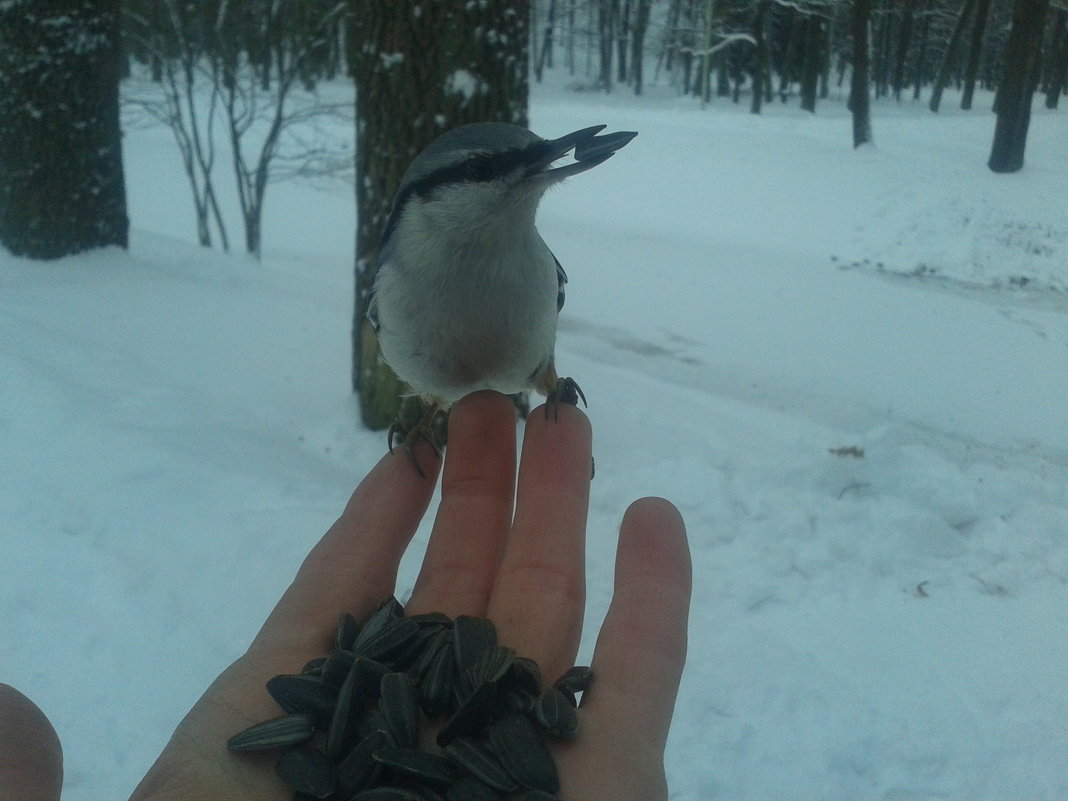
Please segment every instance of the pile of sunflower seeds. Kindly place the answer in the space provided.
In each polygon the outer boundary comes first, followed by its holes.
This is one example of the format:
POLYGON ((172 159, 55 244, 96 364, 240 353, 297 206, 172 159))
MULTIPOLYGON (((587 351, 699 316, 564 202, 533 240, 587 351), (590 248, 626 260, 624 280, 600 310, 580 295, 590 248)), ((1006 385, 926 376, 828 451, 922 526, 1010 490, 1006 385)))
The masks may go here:
POLYGON ((560 782, 545 738, 567 740, 578 736, 577 695, 588 687, 593 675, 588 667, 574 667, 544 690, 537 663, 497 644, 496 629, 488 619, 464 616, 453 619, 438 613, 408 616, 396 598, 389 598, 361 624, 346 612, 340 616, 335 645, 329 656, 312 660, 297 674, 278 675, 267 682, 267 689, 286 715, 253 726, 231 737, 227 744, 231 751, 281 750, 275 769, 281 780, 296 791, 296 800, 327 799, 334 801, 499 801, 514 797, 526 801, 554 801, 560 782), (440 723, 434 753, 420 748, 432 725, 440 723))

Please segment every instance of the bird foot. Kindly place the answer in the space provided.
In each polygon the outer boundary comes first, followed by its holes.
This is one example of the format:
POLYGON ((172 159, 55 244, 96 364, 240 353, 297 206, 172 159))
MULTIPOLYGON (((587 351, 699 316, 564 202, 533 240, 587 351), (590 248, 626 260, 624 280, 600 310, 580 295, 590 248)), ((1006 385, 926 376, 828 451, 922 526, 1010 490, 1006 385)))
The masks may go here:
POLYGON ((399 444, 404 448, 420 477, 427 477, 415 455, 415 449, 420 441, 426 441, 439 459, 446 440, 447 414, 435 403, 431 403, 425 407, 425 412, 414 425, 407 425, 399 418, 392 423, 388 430, 387 437, 388 450, 392 455, 399 444))
POLYGON ((577 407, 580 398, 584 406, 588 406, 585 396, 577 382, 571 377, 557 378, 555 388, 550 391, 546 398, 545 413, 547 420, 551 408, 554 420, 558 420, 558 409, 560 403, 566 403, 577 407))

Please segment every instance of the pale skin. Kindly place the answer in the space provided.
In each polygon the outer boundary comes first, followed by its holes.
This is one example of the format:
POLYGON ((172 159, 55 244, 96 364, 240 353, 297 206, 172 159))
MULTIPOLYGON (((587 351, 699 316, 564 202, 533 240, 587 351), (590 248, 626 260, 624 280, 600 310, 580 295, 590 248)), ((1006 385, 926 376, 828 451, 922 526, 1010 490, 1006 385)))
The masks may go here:
MULTIPOLYGON (((516 488, 515 410, 508 398, 482 391, 457 402, 451 417, 440 504, 425 557, 406 611, 487 616, 496 623, 501 643, 539 662, 544 676, 557 676, 574 663, 581 634, 585 597, 585 534, 590 482, 591 426, 583 412, 561 404, 556 421, 539 407, 527 419, 516 488)), ((280 713, 263 686, 272 675, 294 671, 331 648, 338 611, 364 615, 393 593, 398 564, 430 502, 440 464, 425 442, 414 451, 425 476, 419 476, 403 449, 384 457, 357 488, 342 514, 312 551, 248 650, 213 682, 176 730, 168 745, 134 792, 131 801, 291 801, 292 795, 272 773, 274 755, 227 753, 225 740, 239 730, 280 713)), ((582 701, 580 738, 554 750, 565 801, 654 801, 667 798, 663 751, 685 658, 691 572, 685 528, 678 510, 664 499, 644 498, 629 506, 619 532, 612 603, 598 636, 592 663, 596 680, 582 701)), ((45 717, 22 696, 0 684, 0 786, 0 801, 58 801, 62 772, 59 742, 45 717)))

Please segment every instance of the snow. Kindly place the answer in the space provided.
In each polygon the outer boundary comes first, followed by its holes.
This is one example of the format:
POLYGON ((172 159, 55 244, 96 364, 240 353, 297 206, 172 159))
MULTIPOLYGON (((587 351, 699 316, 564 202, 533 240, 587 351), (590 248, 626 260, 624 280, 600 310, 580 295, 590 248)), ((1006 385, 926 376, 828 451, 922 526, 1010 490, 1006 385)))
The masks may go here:
MULTIPOLYGON (((987 111, 929 113, 919 104, 874 104, 875 146, 853 152, 842 98, 823 102, 814 116, 774 103, 757 119, 719 99, 703 110, 656 87, 641 99, 538 87, 531 107, 534 130, 551 137, 598 122, 641 135, 607 163, 548 196, 538 226, 570 274, 557 360, 589 396, 597 465, 591 500, 586 658, 609 599, 616 527, 627 502, 646 493, 671 497, 688 520, 695 574, 690 653, 666 758, 673 799, 1068 798, 1068 374, 1067 117, 1036 105, 1024 172, 996 177, 985 168, 994 121, 987 111)), ((160 750, 182 714, 219 671, 242 651, 300 562, 384 447, 383 433, 361 431, 349 384, 354 209, 351 184, 320 181, 272 184, 267 196, 263 263, 197 248, 187 187, 168 131, 143 125, 128 130, 124 143, 132 225, 131 247, 36 264, 0 253, 0 455, 0 676, 32 697, 54 721, 66 749, 66 801, 126 797, 160 750)), ((402 566, 401 596, 412 586, 426 528, 402 566)))
POLYGON ((478 77, 468 70, 460 68, 452 72, 445 80, 444 84, 446 92, 461 95, 467 101, 486 90, 485 84, 478 77))

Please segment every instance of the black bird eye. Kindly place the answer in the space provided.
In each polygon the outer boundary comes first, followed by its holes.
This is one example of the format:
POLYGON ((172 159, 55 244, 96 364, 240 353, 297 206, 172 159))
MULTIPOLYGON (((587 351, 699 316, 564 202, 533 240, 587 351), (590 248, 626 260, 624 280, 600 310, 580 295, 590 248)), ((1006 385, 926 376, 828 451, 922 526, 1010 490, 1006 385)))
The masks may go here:
POLYGON ((493 176, 492 164, 488 158, 480 156, 473 156, 467 160, 465 169, 468 180, 479 182, 484 182, 490 180, 493 176))

